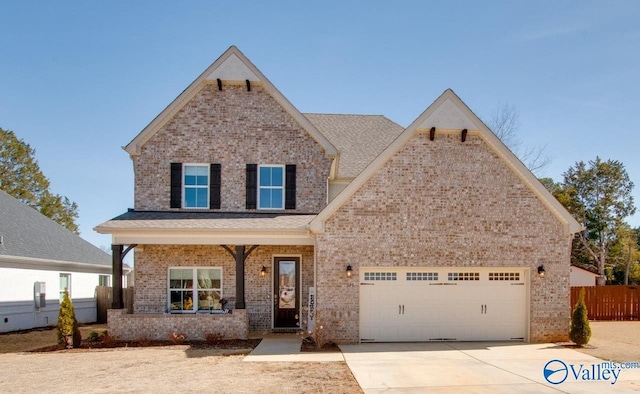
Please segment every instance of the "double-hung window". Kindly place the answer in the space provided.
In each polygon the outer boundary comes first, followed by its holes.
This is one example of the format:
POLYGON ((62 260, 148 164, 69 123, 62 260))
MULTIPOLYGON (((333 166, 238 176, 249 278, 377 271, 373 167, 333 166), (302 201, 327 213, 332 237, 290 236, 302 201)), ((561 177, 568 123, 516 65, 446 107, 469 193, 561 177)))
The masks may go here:
POLYGON ((284 193, 285 187, 284 166, 280 165, 260 165, 258 171, 258 209, 284 209, 284 193))
POLYGON ((222 309, 221 301, 222 297, 222 272, 221 268, 215 267, 202 267, 196 268, 176 267, 174 268, 169 268, 169 310, 173 313, 193 313, 197 311, 210 311, 222 309))
POLYGON ((183 194, 184 198, 183 208, 209 208, 209 165, 198 165, 184 164, 184 180, 183 184, 184 190, 183 194))

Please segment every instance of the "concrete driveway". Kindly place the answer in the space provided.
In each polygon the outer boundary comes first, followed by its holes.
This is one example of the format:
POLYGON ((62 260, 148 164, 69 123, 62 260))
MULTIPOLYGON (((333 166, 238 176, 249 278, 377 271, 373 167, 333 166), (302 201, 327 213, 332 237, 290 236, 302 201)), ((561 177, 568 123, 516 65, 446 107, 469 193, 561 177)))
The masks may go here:
MULTIPOLYGON (((631 369, 607 369, 600 359, 553 344, 540 344, 469 342, 434 342, 428 343, 391 343, 348 345, 341 346, 345 360, 365 393, 467 392, 488 393, 542 393, 547 392, 588 393, 640 391, 640 370, 633 365, 631 369), (543 373, 545 365, 553 360, 559 360, 549 364, 548 378, 553 382, 565 381, 553 385, 546 380, 543 373)), ((631 362, 640 362, 640 360, 627 360, 631 362)))

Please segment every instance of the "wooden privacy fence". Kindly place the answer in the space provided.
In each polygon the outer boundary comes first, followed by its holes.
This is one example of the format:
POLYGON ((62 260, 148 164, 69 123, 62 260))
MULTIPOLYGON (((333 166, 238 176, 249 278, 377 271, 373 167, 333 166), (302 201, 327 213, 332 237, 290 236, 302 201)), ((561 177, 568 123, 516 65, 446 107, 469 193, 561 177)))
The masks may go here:
POLYGON ((585 304, 587 308, 589 320, 640 320, 640 286, 614 285, 606 286, 571 287, 571 306, 572 310, 577 302, 580 289, 585 288, 585 304))
MULTIPOLYGON (((112 287, 97 286, 96 289, 97 319, 97 323, 107 323, 107 310, 111 309, 113 298, 112 287)), ((123 288, 124 305, 128 312, 129 313, 133 313, 133 294, 134 288, 130 287, 131 288, 123 288)))

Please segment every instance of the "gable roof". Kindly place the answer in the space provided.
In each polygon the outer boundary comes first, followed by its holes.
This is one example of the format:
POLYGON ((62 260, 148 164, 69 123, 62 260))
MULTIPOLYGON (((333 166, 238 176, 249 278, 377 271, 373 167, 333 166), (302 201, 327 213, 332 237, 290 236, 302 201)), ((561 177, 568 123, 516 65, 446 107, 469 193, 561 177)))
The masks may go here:
POLYGON ((234 45, 227 50, 197 78, 124 148, 131 155, 138 155, 142 146, 161 129, 163 125, 167 122, 185 105, 189 102, 208 81, 214 81, 218 79, 226 81, 238 81, 243 83, 247 80, 261 85, 288 114, 294 118, 324 150, 328 157, 335 157, 339 153, 328 139, 313 126, 276 88, 234 45))
POLYGON ((323 232, 325 221, 343 205, 348 202, 352 195, 358 190, 393 156, 403 147, 416 132, 429 130, 433 127, 446 131, 467 129, 470 135, 478 135, 509 167, 555 216, 562 223, 567 234, 573 234, 582 230, 581 226, 524 165, 462 101, 451 89, 447 89, 408 127, 378 156, 332 201, 310 222, 310 230, 314 232, 323 232))
POLYGON ((2 241, 0 248, 0 261, 52 261, 99 266, 111 266, 111 256, 32 208, 22 203, 0 189, 0 234, 2 241))
POLYGON ((405 129, 396 123, 381 115, 354 115, 332 114, 313 114, 305 113, 304 116, 340 151, 336 177, 340 179, 349 179, 354 178, 399 135, 405 129))

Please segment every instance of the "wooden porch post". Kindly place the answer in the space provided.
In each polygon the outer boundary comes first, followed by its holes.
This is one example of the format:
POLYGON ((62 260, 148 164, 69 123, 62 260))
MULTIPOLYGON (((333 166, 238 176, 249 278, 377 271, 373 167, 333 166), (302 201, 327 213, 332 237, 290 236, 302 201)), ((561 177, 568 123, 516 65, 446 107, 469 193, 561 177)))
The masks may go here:
POLYGON ((112 267, 113 285, 112 289, 113 293, 112 302, 112 309, 124 309, 123 294, 122 282, 123 264, 122 259, 123 245, 112 245, 112 267))
POLYGON ((245 280, 244 276, 245 256, 245 245, 236 245, 235 250, 236 276, 236 296, 235 309, 246 309, 245 304, 245 280))

